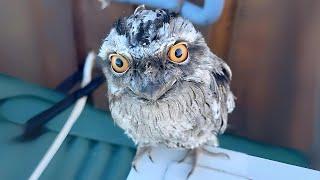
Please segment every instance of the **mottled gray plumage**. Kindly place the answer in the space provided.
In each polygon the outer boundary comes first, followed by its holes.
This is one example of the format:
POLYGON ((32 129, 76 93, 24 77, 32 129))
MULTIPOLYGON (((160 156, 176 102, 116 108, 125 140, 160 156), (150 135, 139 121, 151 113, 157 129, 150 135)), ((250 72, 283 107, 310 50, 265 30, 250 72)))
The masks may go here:
POLYGON ((111 113, 117 125, 124 129, 127 135, 132 138, 139 147, 163 144, 169 147, 192 149, 208 144, 218 145, 216 135, 224 132, 227 126, 227 114, 234 109, 234 97, 230 90, 231 71, 227 64, 211 52, 202 36, 189 21, 177 15, 164 10, 147 10, 140 8, 132 15, 118 20, 102 44, 99 55, 102 60, 103 71, 107 79, 108 87, 108 94, 111 113), (168 48, 178 41, 182 41, 187 43, 189 53, 186 61, 180 64, 169 62, 167 54, 168 48), (108 58, 110 53, 118 53, 129 59, 130 67, 125 73, 115 73, 112 69, 108 58))

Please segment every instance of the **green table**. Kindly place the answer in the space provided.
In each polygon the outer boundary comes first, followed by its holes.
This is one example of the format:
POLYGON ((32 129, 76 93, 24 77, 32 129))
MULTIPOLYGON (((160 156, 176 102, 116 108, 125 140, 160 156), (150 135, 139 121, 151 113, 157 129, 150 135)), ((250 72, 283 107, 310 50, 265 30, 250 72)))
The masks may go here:
MULTIPOLYGON (((135 147, 131 140, 126 137, 122 130, 115 125, 109 113, 98 110, 87 104, 86 107, 64 143, 40 179, 125 179, 130 169, 131 161, 134 156, 135 151, 135 147)), ((72 107, 67 109, 56 117, 47 125, 48 133, 33 141, 24 143, 17 142, 13 139, 22 133, 24 123, 31 117, 47 108, 64 97, 61 93, 32 84, 4 75, 0 75, 0 179, 26 179, 32 172, 48 148, 63 125, 69 114, 72 107)), ((220 138, 222 148, 243 152, 251 155, 300 166, 308 167, 308 162, 302 154, 294 150, 272 146, 251 141, 244 138, 228 135, 223 135, 220 138)))

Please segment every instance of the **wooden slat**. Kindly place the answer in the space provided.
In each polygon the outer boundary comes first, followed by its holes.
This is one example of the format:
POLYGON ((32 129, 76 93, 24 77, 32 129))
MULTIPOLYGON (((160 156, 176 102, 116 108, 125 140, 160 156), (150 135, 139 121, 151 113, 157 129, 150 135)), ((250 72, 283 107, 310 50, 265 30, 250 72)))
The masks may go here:
MULTIPOLYGON (((236 111, 232 114, 231 123, 234 133, 258 140, 278 145, 296 148, 308 153, 312 144, 312 134, 315 132, 312 128, 314 122, 315 96, 315 90, 314 67, 317 63, 309 57, 309 60, 305 60, 307 50, 312 47, 306 45, 313 39, 303 30, 308 20, 310 10, 312 10, 306 5, 312 1, 295 1, 287 0, 283 1, 269 0, 262 0, 260 1, 250 0, 238 1, 238 6, 233 31, 229 60, 234 76, 232 87, 237 97, 237 106, 236 111), (309 37, 309 41, 305 39, 309 37)), ((314 54, 313 58, 320 57, 314 54)), ((316 36, 314 32, 312 36, 316 36)))
POLYGON ((27 2, 25 1, 19 3, 14 1, 8 0, 0 1, 0 10, 1 14, 0 19, 0 40, 0 53, 1 57, 0 64, 0 72, 3 73, 22 78, 29 81, 36 82, 42 82, 42 77, 38 75, 41 73, 40 68, 34 68, 38 66, 39 58, 37 54, 37 47, 36 42, 32 39, 36 36, 33 32, 34 28, 32 21, 31 12, 27 2))
POLYGON ((294 106, 292 110, 292 119, 291 121, 292 125, 289 130, 290 134, 290 142, 292 146, 304 149, 311 154, 311 161, 314 168, 320 169, 320 155, 319 151, 320 147, 320 112, 319 114, 320 106, 320 95, 319 97, 320 89, 320 53, 319 49, 320 35, 319 36, 320 28, 320 2, 318 1, 309 0, 309 1, 296 1, 297 11, 297 20, 299 20, 299 26, 297 26, 297 44, 296 49, 297 53, 296 70, 295 76, 297 84, 294 90, 294 106))
POLYGON ((35 30, 36 36, 35 40, 37 41, 38 49, 38 53, 40 57, 40 61, 42 66, 42 73, 46 79, 45 81, 47 86, 54 87, 67 77, 77 69, 77 64, 75 50, 74 39, 72 23, 71 3, 70 1, 60 0, 53 1, 49 0, 36 0, 32 2, 31 11, 32 9, 32 17, 35 24, 35 30))
POLYGON ((2 16, 0 33, 5 38, 1 38, 1 54, 4 55, 0 63, 0 71, 20 78, 50 87, 54 87, 76 69, 77 63, 75 56, 72 26, 72 15, 70 10, 71 6, 70 1, 59 0, 55 1, 47 0, 36 0, 28 3, 5 0, 1 2, 0 9, 2 16))
POLYGON ((207 28, 206 40, 208 45, 214 53, 223 59, 227 61, 228 59, 229 52, 230 48, 230 44, 233 30, 233 24, 236 10, 237 6, 237 1, 233 0, 225 0, 225 4, 224 7, 223 12, 218 21, 208 27, 207 28))

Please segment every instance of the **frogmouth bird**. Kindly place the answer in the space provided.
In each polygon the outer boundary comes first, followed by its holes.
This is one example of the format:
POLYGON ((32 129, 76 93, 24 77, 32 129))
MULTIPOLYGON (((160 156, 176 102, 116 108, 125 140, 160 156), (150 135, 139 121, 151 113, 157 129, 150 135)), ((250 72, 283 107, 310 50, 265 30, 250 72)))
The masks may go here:
POLYGON ((225 62, 210 51, 201 33, 197 31, 191 22, 175 13, 160 9, 149 10, 140 5, 132 15, 118 19, 102 44, 98 56, 107 80, 110 111, 114 120, 137 145, 137 152, 132 164, 136 169, 137 160, 146 152, 151 159, 151 148, 162 145, 172 148, 180 148, 189 150, 188 156, 192 158, 193 165, 189 175, 193 173, 200 153, 212 155, 221 155, 218 153, 210 152, 203 147, 207 145, 218 146, 217 136, 225 131, 227 126, 227 115, 235 108, 234 97, 229 87, 232 75, 230 68, 225 62))

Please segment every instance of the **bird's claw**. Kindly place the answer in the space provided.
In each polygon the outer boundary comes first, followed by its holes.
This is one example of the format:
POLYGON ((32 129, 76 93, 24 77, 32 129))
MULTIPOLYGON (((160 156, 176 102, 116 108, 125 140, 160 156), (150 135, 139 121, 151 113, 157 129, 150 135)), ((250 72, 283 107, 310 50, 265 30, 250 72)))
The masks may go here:
POLYGON ((136 167, 136 164, 134 163, 132 163, 132 167, 137 173, 138 171, 136 167))
POLYGON ((180 160, 176 162, 181 163, 185 161, 192 152, 194 150, 187 150, 186 155, 185 153, 184 157, 180 160))
POLYGON ((220 152, 212 152, 204 148, 202 148, 201 151, 202 152, 207 155, 213 157, 221 157, 226 159, 230 159, 230 156, 228 154, 220 152))
POLYGON ((146 153, 147 153, 147 155, 151 162, 153 163, 154 161, 151 155, 151 152, 152 148, 150 147, 138 147, 136 154, 132 162, 132 168, 137 172, 138 172, 137 167, 137 163, 142 156, 146 153))
POLYGON ((154 162, 154 161, 150 153, 149 152, 148 157, 153 164, 154 162))
POLYGON ((188 151, 184 157, 180 160, 177 162, 180 163, 184 162, 187 158, 187 157, 191 157, 192 161, 192 165, 191 169, 188 173, 187 176, 187 180, 193 174, 198 163, 200 154, 203 153, 207 155, 207 156, 218 157, 216 156, 222 157, 228 159, 230 159, 230 156, 228 154, 220 152, 212 152, 206 149, 202 148, 195 148, 197 149, 188 150, 188 151))

